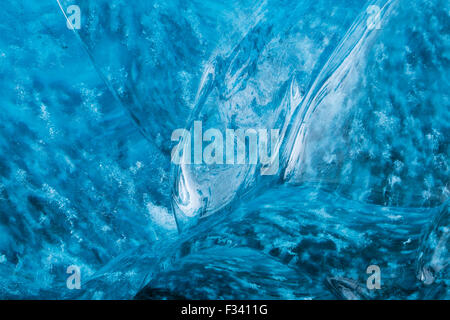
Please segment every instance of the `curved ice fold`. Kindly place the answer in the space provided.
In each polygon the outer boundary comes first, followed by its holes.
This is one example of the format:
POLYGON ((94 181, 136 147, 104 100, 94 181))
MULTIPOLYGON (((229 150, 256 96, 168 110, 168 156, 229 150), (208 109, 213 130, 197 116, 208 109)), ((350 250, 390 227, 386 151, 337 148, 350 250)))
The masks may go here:
MULTIPOLYGON (((232 205, 239 194, 240 198, 268 183, 273 183, 279 180, 286 181, 301 168, 306 136, 315 110, 322 104, 329 104, 338 96, 345 96, 354 86, 358 79, 367 53, 377 33, 376 28, 369 28, 367 23, 370 11, 365 10, 355 21, 319 72, 315 79, 301 79, 303 73, 298 70, 301 66, 292 66, 289 77, 283 79, 283 73, 271 82, 271 98, 266 105, 260 105, 267 94, 252 83, 261 84, 263 89, 267 78, 257 78, 260 72, 269 77, 264 69, 270 47, 274 36, 281 28, 263 20, 256 24, 226 58, 216 57, 204 72, 196 105, 186 128, 192 128, 194 120, 201 120, 210 127, 245 129, 263 127, 269 129, 277 128, 281 133, 273 145, 272 159, 277 159, 277 166, 267 178, 259 176, 261 164, 231 165, 180 164, 174 167, 173 209, 180 229, 187 225, 195 224, 198 218, 215 213, 232 205), (306 93, 306 81, 312 83, 306 93)), ((396 1, 374 2, 380 6, 380 21, 386 25, 396 1)), ((308 55, 314 54, 307 46, 302 53, 308 55)), ((275 54, 282 54, 284 49, 281 45, 275 54)), ((188 153, 191 146, 187 146, 183 149, 188 153)))
POLYGON ((367 289, 363 287, 356 281, 350 279, 340 278, 330 278, 332 277, 326 279, 326 283, 330 289, 335 295, 337 298, 345 300, 364 300, 368 299, 370 295, 367 289))
MULTIPOLYGON (((333 100, 339 100, 339 96, 348 93, 355 85, 358 80, 367 52, 370 48, 377 33, 377 28, 368 28, 369 15, 370 11, 365 10, 357 19, 324 66, 298 108, 295 117, 290 125, 291 127, 290 132, 287 136, 283 153, 282 158, 286 159, 286 163, 282 179, 289 180, 290 176, 294 174, 296 170, 301 170, 302 155, 304 154, 305 143, 308 127, 312 125, 311 120, 313 113, 320 105, 333 104, 333 100)), ((397 1, 387 1, 381 6, 382 0, 371 5, 377 5, 380 9, 380 23, 386 25, 396 2, 397 1)))
POLYGON ((426 285, 431 285, 436 281, 448 279, 448 266, 450 262, 449 248, 450 242, 450 222, 449 201, 447 201, 437 212, 434 217, 423 237, 421 245, 419 249, 419 257, 417 263, 417 278, 426 285))

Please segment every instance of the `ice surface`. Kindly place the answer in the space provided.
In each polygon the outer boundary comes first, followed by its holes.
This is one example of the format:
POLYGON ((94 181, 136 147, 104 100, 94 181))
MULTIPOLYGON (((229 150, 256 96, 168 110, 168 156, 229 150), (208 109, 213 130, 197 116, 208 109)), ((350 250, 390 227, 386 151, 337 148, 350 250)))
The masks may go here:
MULTIPOLYGON (((358 1, 312 0, 221 1, 78 0, 82 22, 80 30, 69 30, 57 0, 27 1, 7 0, 0 12, 0 95, 0 298, 66 298, 113 299, 181 297, 191 298, 344 299, 389 298, 448 299, 448 270, 449 122, 450 7, 448 1, 358 1), (259 165, 178 165, 171 163, 171 132, 178 128, 189 128, 200 119, 205 128, 280 128, 277 149, 281 166, 274 176, 260 176, 259 165), (366 267, 380 265, 383 290, 366 289, 366 267), (82 289, 70 291, 66 286, 67 266, 78 265, 82 272, 82 289), (368 28, 371 4, 380 7, 380 28, 368 28)), ((75 2, 59 0, 63 10, 75 2)))

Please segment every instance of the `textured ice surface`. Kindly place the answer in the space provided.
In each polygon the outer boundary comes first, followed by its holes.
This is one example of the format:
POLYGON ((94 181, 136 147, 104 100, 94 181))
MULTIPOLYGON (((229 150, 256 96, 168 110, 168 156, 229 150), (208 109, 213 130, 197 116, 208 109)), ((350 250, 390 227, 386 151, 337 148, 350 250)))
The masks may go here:
POLYGON ((279 298, 292 299, 449 298, 449 125, 450 7, 448 1, 351 1, 210 1, 88 0, 60 1, 63 8, 76 3, 81 9, 81 30, 70 30, 56 0, 28 1, 6 0, 0 13, 0 298, 85 298, 89 299, 172 298, 279 298), (256 165, 226 166, 172 165, 170 159, 172 130, 191 127, 194 120, 202 120, 204 128, 280 128, 278 150, 281 168, 274 176, 261 176, 256 165), (366 267, 375 264, 381 268, 382 290, 366 289, 366 267), (79 265, 82 275, 80 291, 66 288, 67 266, 79 265), (367 27, 371 4, 380 7, 380 29, 367 27))

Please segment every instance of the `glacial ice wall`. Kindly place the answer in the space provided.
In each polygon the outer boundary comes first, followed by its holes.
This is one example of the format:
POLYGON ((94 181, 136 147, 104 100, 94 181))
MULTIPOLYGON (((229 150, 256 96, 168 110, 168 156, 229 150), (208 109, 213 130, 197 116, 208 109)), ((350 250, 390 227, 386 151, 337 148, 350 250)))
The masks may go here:
POLYGON ((293 299, 448 298, 449 97, 450 3, 441 0, 389 1, 226 1, 115 1, 59 0, 62 9, 76 3, 81 9, 81 29, 69 30, 57 0, 29 1, 6 1, 0 16, 0 87, 2 106, 0 129, 0 298, 80 298, 95 299, 166 298, 242 298, 293 299), (171 163, 171 133, 178 128, 189 128, 199 119, 205 128, 279 128, 281 134, 276 148, 281 163, 275 175, 260 176, 260 165, 178 165, 171 163), (381 268, 382 290, 369 291, 365 286, 368 265, 377 265, 381 268), (77 264, 82 271, 81 290, 68 290, 66 267, 77 264), (370 5, 380 7, 379 26, 369 27, 370 5))

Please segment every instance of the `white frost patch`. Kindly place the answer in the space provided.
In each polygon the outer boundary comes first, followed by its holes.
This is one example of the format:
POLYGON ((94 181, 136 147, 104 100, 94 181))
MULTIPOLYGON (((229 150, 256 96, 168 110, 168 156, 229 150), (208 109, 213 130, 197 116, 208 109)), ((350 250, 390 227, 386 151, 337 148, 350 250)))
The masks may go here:
POLYGON ((145 165, 142 162, 138 161, 137 161, 135 165, 135 166, 130 167, 130 171, 134 174, 135 174, 145 165))
POLYGON ((397 221, 402 219, 403 217, 400 215, 389 215, 387 217, 391 220, 393 221, 397 221))
POLYGON ((173 215, 169 213, 165 207, 163 207, 157 206, 150 202, 146 203, 146 207, 150 216, 151 220, 156 224, 161 227, 168 230, 175 230, 176 228, 176 224, 173 215))
POLYGON ((49 117, 49 112, 48 114, 47 107, 45 105, 41 105, 40 110, 41 108, 41 113, 40 118, 44 120, 48 121, 49 117))
POLYGON ((328 219, 328 218, 332 218, 333 217, 329 214, 327 212, 324 208, 319 209, 321 210, 315 210, 315 212, 318 216, 328 219))

